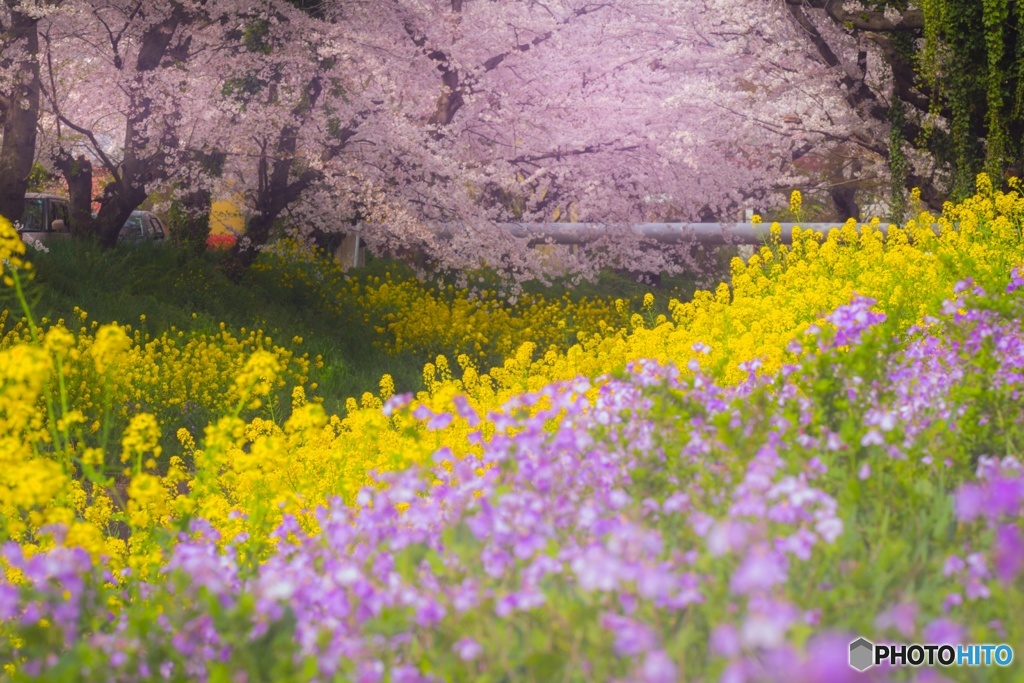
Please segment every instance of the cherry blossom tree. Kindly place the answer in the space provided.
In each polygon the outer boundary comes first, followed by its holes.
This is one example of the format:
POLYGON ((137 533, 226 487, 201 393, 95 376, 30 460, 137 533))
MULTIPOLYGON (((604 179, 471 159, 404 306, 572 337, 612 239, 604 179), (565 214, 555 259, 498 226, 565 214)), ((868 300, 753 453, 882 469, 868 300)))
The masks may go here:
POLYGON ((38 21, 50 7, 18 0, 5 0, 0 6, 0 137, 0 214, 16 221, 21 217, 35 154, 41 87, 38 55, 39 51, 38 21))
POLYGON ((216 85, 201 76, 200 60, 213 60, 225 34, 219 28, 236 8, 225 3, 150 3, 137 0, 86 2, 66 5, 42 26, 46 49, 48 107, 56 133, 50 155, 69 184, 76 232, 97 235, 102 245, 113 246, 125 219, 158 188, 165 189, 196 166, 209 165, 212 153, 204 136, 216 85), (90 216, 91 166, 100 163, 112 179, 103 187, 97 217, 90 216))
MULTIPOLYGON (((527 241, 497 227, 502 222, 594 221, 619 226, 642 220, 740 219, 744 208, 769 206, 797 185, 826 191, 841 218, 859 213, 857 190, 889 182, 894 148, 912 158, 902 185, 942 172, 942 155, 912 149, 904 141, 926 127, 910 107, 928 104, 920 79, 911 82, 878 36, 918 35, 919 11, 886 5, 854 15, 835 2, 755 0, 331 0, 312 2, 202 0, 155 5, 137 0, 69 0, 40 21, 46 155, 68 180, 80 229, 111 245, 129 212, 157 191, 199 214, 219 190, 243 196, 251 219, 234 257, 243 268, 282 224, 320 234, 358 229, 377 249, 420 253, 452 267, 472 267, 484 260, 516 272, 534 271, 553 256, 526 249, 527 241), (94 163, 110 172, 97 219, 85 215, 87 178, 94 163)), ((581 250, 555 250, 554 260, 580 271, 606 264, 653 269, 681 268, 691 250, 666 253, 613 228, 614 237, 581 250)))
POLYGON ((376 89, 360 83, 367 77, 357 54, 335 44, 321 15, 322 6, 296 7, 286 3, 267 2, 249 8, 242 33, 223 54, 213 81, 222 84, 216 106, 222 115, 218 122, 225 162, 219 179, 221 186, 242 188, 251 216, 245 236, 233 253, 235 263, 244 268, 254 259, 258 248, 270 239, 272 228, 285 211, 295 210, 302 199, 308 204, 320 189, 319 209, 325 216, 307 223, 311 228, 321 224, 333 231, 354 200, 350 192, 345 192, 346 180, 353 181, 352 164, 334 164, 366 130, 369 119, 383 114, 384 99, 372 96, 376 89), (324 196, 323 191, 329 187, 334 191, 324 196))
POLYGON ((334 229, 356 216, 370 220, 369 240, 398 251, 416 242, 450 264, 477 265, 482 254, 518 253, 516 268, 531 259, 520 243, 494 228, 501 221, 593 220, 616 224, 652 218, 685 220, 731 212, 751 201, 767 202, 766 192, 794 186, 803 173, 792 160, 850 143, 862 122, 822 77, 831 73, 801 46, 800 28, 783 7, 765 7, 773 24, 729 2, 507 2, 397 1, 386 3, 327 3, 313 27, 295 19, 277 22, 277 32, 302 30, 306 41, 283 40, 263 57, 298 64, 290 50, 305 44, 305 98, 283 100, 275 86, 248 100, 235 121, 247 133, 275 121, 272 135, 263 133, 255 159, 274 157, 247 174, 256 221, 249 243, 262 244, 270 222, 286 211, 307 226, 334 229), (437 242, 440 223, 464 227, 454 241, 437 242), (344 96, 329 104, 322 83, 343 83, 344 96))
MULTIPOLYGON (((387 192, 378 239, 402 243, 412 223, 457 221, 465 227, 457 243, 441 246, 448 261, 458 255, 466 265, 505 242, 492 225, 499 221, 587 220, 614 223, 656 219, 694 220, 710 215, 725 218, 746 204, 771 202, 770 192, 803 183, 814 164, 795 165, 794 160, 839 156, 860 164, 860 174, 885 177, 884 149, 858 143, 885 135, 886 126, 865 120, 834 87, 832 69, 807 48, 802 29, 784 5, 739 3, 729 0, 684 3, 655 0, 636 2, 539 2, 413 1, 347 6, 343 19, 336 20, 341 40, 357 38, 399 91, 413 134, 400 164, 393 160, 375 180, 412 191, 387 192), (422 150, 432 151, 434 160, 424 160, 422 150), (388 224, 402 227, 388 235, 388 224)), ((615 250, 633 262, 641 257, 641 244, 627 249, 615 250)), ((417 235, 433 235, 437 230, 416 230, 417 235)), ((594 253, 614 253, 602 245, 594 253)))

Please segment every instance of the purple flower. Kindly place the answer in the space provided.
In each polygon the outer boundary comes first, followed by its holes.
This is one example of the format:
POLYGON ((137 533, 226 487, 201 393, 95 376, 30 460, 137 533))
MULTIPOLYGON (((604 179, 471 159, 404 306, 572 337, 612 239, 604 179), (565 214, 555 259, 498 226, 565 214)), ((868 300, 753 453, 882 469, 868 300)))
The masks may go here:
POLYGON ((995 571, 1000 580, 1009 584, 1019 573, 1024 562, 1024 545, 1019 528, 1013 525, 999 525, 996 533, 994 555, 995 571))
POLYGON ((641 679, 645 683, 676 683, 678 680, 678 673, 676 665, 666 653, 662 650, 656 650, 648 653, 645 657, 644 662, 640 671, 641 679))
POLYGON ((734 593, 747 594, 766 590, 787 580, 787 564, 784 556, 762 544, 753 548, 734 573, 731 579, 730 588, 734 593))
POLYGON ((453 401, 456 410, 460 417, 467 420, 468 426, 472 428, 480 424, 481 420, 477 412, 472 407, 464 396, 458 395, 453 401))
POLYGON ((805 561, 810 559, 813 546, 816 544, 817 538, 814 533, 805 528, 800 527, 792 536, 776 540, 776 549, 785 552, 789 552, 799 559, 805 561))
POLYGON ((1007 479, 1000 477, 988 483, 987 487, 988 501, 988 518, 994 519, 1001 515, 1015 515, 1019 512, 1022 496, 1021 479, 1007 479))
POLYGON ((982 579, 990 577, 985 557, 980 553, 975 552, 969 555, 966 559, 967 569, 969 577, 982 579))
POLYGON ((958 489, 955 495, 955 505, 957 517, 962 521, 969 522, 980 516, 996 519, 1003 515, 1016 515, 1019 511, 1024 492, 1022 488, 1023 478, 1007 479, 997 475, 994 479, 980 484, 965 484, 958 489))
POLYGON ((970 600, 983 599, 990 597, 990 590, 986 583, 981 579, 977 577, 970 577, 967 581, 965 588, 966 597, 970 600))
POLYGON ((779 669, 774 679, 781 682, 792 683, 861 683, 866 680, 865 675, 849 666, 849 644, 855 638, 851 635, 832 632, 826 632, 811 638, 807 644, 803 658, 795 664, 789 662, 785 670, 779 669))
POLYGON ((885 314, 873 312, 869 308, 876 303, 873 299, 859 296, 855 292, 850 303, 835 309, 826 319, 835 326, 836 331, 832 346, 845 346, 855 344, 859 341, 864 331, 870 327, 886 320, 885 314))
POLYGON ((720 678, 720 683, 745 683, 752 678, 748 674, 748 669, 747 662, 741 660, 731 662, 727 667, 720 678))
POLYGON ((684 492, 676 492, 666 498, 662 506, 662 511, 666 514, 685 511, 689 506, 689 498, 684 492))
POLYGON ((474 607, 479 601, 478 589, 475 582, 470 579, 465 579, 461 584, 452 590, 451 599, 453 608, 459 613, 464 612, 474 607))
POLYGON ((835 517, 824 517, 816 522, 815 529, 826 543, 832 543, 842 535, 844 527, 843 521, 835 517))
POLYGON ((0 578, 0 622, 11 619, 17 615, 19 607, 20 597, 17 587, 0 578))
POLYGON ((480 557, 484 571, 493 578, 501 578, 515 562, 509 554, 502 550, 489 545, 482 552, 480 557))
POLYGON ((653 631, 647 626, 630 618, 611 613, 604 613, 601 617, 601 626, 612 632, 614 636, 614 651, 619 656, 634 656, 649 651, 658 644, 653 631))
POLYGON ((747 526, 742 523, 729 520, 716 522, 707 536, 708 551, 714 558, 741 548, 745 544, 747 537, 747 526))
POLYGON ((543 594, 532 587, 524 587, 521 591, 510 593, 499 599, 495 606, 495 612, 498 617, 505 618, 515 611, 528 611, 540 606, 545 602, 545 598, 543 594))
POLYGON ((396 666, 390 671, 390 680, 394 683, 422 683, 430 679, 423 676, 415 666, 405 664, 396 666))
POLYGON ((416 613, 416 619, 417 625, 423 628, 433 625, 441 621, 445 617, 446 613, 445 607, 435 600, 429 598, 425 598, 421 600, 416 613))
POLYGON ((1014 267, 1011 272, 1011 279, 1009 283, 1006 287, 1006 293, 1011 293, 1024 286, 1024 279, 1021 275, 1018 268, 1014 267))
POLYGON ((963 597, 958 593, 949 593, 943 601, 942 608, 944 613, 948 613, 953 606, 960 606, 963 602, 963 597))
POLYGON ((964 631, 962 627, 952 620, 945 618, 940 618, 931 622, 925 626, 922 633, 925 642, 937 644, 946 644, 955 645, 964 642, 964 631))
POLYGON ((711 651, 720 656, 731 659, 739 655, 741 648, 739 637, 736 627, 728 622, 715 627, 711 634, 709 644, 711 651))
POLYGON ((384 668, 384 664, 379 660, 373 660, 360 662, 357 672, 356 683, 379 683, 383 680, 384 668))
MULTIPOLYGON (((411 393, 405 393, 401 394, 396 394, 387 399, 383 404, 382 411, 385 416, 390 417, 397 411, 406 406, 412 401, 413 397, 411 393)), ((416 418, 420 419, 424 418, 416 418)))
POLYGON ((617 563, 600 548, 592 546, 581 555, 573 560, 570 565, 576 576, 581 588, 587 591, 610 591, 614 589, 617 583, 616 568, 617 563))
POLYGON ((464 637, 456 642, 453 646, 453 650, 462 661, 471 661, 480 656, 483 652, 483 648, 473 639, 468 637, 464 637))
POLYGON ((943 575, 947 577, 953 574, 959 573, 966 568, 966 564, 963 559, 956 555, 950 555, 945 561, 943 569, 943 575))
POLYGON ((778 647, 784 643, 786 633, 791 625, 798 617, 797 609, 786 603, 768 599, 754 597, 750 599, 749 610, 741 627, 740 636, 741 641, 745 647, 755 649, 770 649, 778 647))
POLYGON ((906 639, 910 639, 916 633, 916 623, 918 608, 916 603, 910 602, 904 602, 896 605, 876 617, 875 625, 879 630, 894 629, 906 639))
POLYGON ((607 499, 608 505, 613 509, 619 509, 628 505, 632 500, 630 496, 620 489, 614 489, 609 492, 607 499))
POLYGON ((885 441, 881 433, 878 429, 871 427, 861 439, 860 444, 865 447, 872 445, 884 445, 885 441))
POLYGON ((447 428, 452 423, 454 418, 451 413, 439 413, 430 418, 427 424, 427 428, 431 430, 441 430, 447 428))

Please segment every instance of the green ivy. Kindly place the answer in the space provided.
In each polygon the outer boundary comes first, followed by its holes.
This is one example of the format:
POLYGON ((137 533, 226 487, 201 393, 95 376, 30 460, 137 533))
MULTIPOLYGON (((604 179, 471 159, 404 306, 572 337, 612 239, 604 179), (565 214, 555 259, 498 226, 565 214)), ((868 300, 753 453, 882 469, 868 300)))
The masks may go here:
MULTIPOLYGON (((932 96, 931 115, 946 114, 950 120, 949 145, 944 151, 933 149, 952 169, 952 199, 964 198, 972 193, 976 174, 984 169, 994 179, 1004 178, 1008 167, 1019 169, 1020 139, 1024 124, 1024 40, 1024 14, 1014 0, 922 0, 919 5, 924 19, 923 40, 918 63, 922 83, 932 96)), ((935 147, 927 125, 921 141, 935 147)))

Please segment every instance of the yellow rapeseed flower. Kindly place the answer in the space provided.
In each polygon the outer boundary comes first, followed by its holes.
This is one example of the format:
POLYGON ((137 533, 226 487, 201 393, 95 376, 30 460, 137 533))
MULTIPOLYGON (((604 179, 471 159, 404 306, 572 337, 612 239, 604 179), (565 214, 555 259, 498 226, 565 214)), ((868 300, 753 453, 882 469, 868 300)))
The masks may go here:
POLYGON ((23 258, 26 252, 25 244, 10 221, 4 217, 0 215, 0 273, 3 273, 3 281, 8 286, 14 286, 14 281, 9 273, 13 271, 26 270, 30 269, 30 265, 23 258))
POLYGON ((113 364, 125 355, 132 346, 132 341, 123 327, 115 323, 99 326, 90 350, 97 372, 103 374, 113 364))

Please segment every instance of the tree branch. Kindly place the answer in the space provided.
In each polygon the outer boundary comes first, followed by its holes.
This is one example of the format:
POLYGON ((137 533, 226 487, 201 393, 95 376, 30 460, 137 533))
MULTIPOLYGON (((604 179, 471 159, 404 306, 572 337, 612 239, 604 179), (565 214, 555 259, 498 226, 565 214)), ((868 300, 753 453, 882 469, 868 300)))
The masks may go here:
POLYGON ((58 119, 73 130, 87 137, 93 145, 93 149, 102 162, 104 166, 112 175, 116 183, 120 184, 122 181, 117 169, 117 165, 104 153, 98 141, 91 130, 87 129, 76 124, 58 112, 57 114, 58 119))
POLYGON ((556 159, 560 160, 564 157, 577 156, 602 152, 606 151, 617 152, 625 152, 634 151, 640 148, 640 145, 633 145, 615 148, 612 147, 615 143, 590 145, 583 148, 563 151, 561 150, 535 155, 520 156, 509 160, 510 163, 520 163, 531 164, 548 159, 556 159))
POLYGON ((882 12, 863 10, 848 12, 843 7, 843 0, 785 0, 792 7, 808 7, 816 9, 823 9, 833 20, 842 25, 853 30, 888 33, 921 30, 924 26, 923 13, 918 9, 909 9, 902 12, 899 19, 894 22, 887 17, 882 12))

